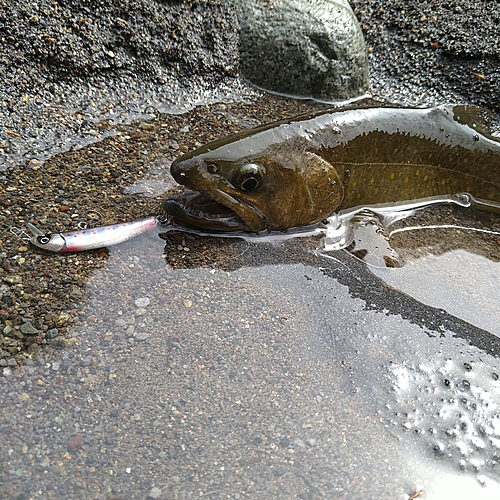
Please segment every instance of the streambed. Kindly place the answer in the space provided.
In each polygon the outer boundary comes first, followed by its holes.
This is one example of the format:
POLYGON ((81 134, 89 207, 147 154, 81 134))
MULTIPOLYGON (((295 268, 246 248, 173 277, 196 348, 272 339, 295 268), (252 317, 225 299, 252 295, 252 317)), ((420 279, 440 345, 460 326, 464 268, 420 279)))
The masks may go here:
MULTIPOLYGON (((437 231, 399 241, 396 248, 404 262, 402 267, 386 268, 371 239, 359 233, 358 250, 367 243, 368 254, 340 251, 318 256, 320 238, 303 238, 271 243, 204 237, 186 233, 148 234, 109 250, 59 256, 26 248, 10 234, 4 233, 3 277, 19 276, 11 283, 3 278, 3 305, 10 332, 3 337, 3 349, 15 347, 18 366, 5 366, 1 384, 0 440, 5 451, 1 476, 10 498, 74 498, 290 498, 408 498, 421 491, 425 498, 496 498, 498 494, 498 353, 498 265, 496 235, 469 234, 461 243, 456 232, 437 231), (25 334, 27 323, 38 332, 25 334)), ((83 216, 83 208, 99 206, 105 217, 124 220, 157 211, 165 188, 176 189, 166 171, 170 161, 192 140, 203 141, 259 119, 259 113, 301 112, 309 105, 269 96, 246 104, 219 104, 178 116, 163 116, 145 127, 139 123, 100 144, 52 158, 39 169, 11 179, 9 224, 34 211, 42 227, 70 228, 83 216), (71 183, 60 187, 50 179, 63 167, 71 183), (36 185, 40 196, 27 188, 36 185), (177 143, 183 133, 191 138, 177 143)), ((447 207, 418 215, 418 223, 447 222, 495 227, 496 220, 447 207)))

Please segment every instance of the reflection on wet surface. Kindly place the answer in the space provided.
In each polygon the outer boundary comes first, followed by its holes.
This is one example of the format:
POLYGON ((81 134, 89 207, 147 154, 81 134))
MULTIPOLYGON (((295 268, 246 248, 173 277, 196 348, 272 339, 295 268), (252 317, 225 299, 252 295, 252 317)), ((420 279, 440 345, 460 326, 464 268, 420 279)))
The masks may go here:
MULTIPOLYGON (((428 498, 481 499, 498 498, 498 385, 500 345, 498 323, 499 238, 491 234, 454 229, 429 229, 390 234, 371 224, 357 228, 354 252, 317 252, 322 237, 260 243, 170 232, 162 239, 148 233, 109 251, 64 256, 23 249, 2 232, 2 305, 10 316, 5 323, 0 383, 0 444, 2 458, 0 498, 96 499, 281 498, 428 498)), ((44 230, 71 231, 85 210, 98 207, 109 223, 134 219, 156 211, 155 195, 173 183, 166 173, 172 159, 190 147, 256 121, 254 113, 223 105, 207 119, 202 108, 185 117, 165 118, 129 129, 100 145, 59 157, 8 176, 7 189, 3 194, 5 224, 21 225, 36 217, 44 230), (62 171, 68 180, 59 186, 62 171)), ((451 224, 498 230, 498 219, 435 206, 431 213, 419 212, 407 225, 451 224)))
MULTIPOLYGON (((472 344, 477 329, 401 293, 395 295, 347 252, 332 252, 332 259, 313 256, 306 240, 257 245, 232 239, 226 261, 228 271, 206 262, 205 267, 171 269, 162 256, 165 241, 145 235, 111 250, 107 266, 88 279, 86 307, 76 312, 68 347, 40 355, 1 381, 0 439, 2 451, 2 478, 9 498, 299 498, 408 498, 422 490, 421 498, 498 498, 498 449, 500 437, 497 390, 500 371, 497 358, 472 344), (457 336, 464 328, 472 332, 470 340, 457 336), (389 309, 397 296, 399 313, 389 309), (408 318, 403 311, 415 311, 419 318, 408 318)), ((207 249, 206 239, 193 236, 177 242, 178 264, 207 249)), ((436 286, 444 277, 431 270, 423 279, 428 290, 436 286)), ((410 271, 426 259, 419 259, 413 264, 387 272, 408 272, 416 290, 418 279, 410 271)), ((457 271, 464 271, 460 253, 445 255, 447 270, 455 260, 457 271)), ((497 272, 498 263, 488 260, 482 273, 497 272)), ((493 313, 499 309, 492 296, 484 309, 493 313)), ((447 279, 449 296, 464 288, 450 286, 455 279, 447 279)), ((498 340, 489 333, 491 345, 497 348, 498 340)))
POLYGON ((410 366, 399 365, 392 368, 397 381, 394 387, 397 396, 396 404, 388 404, 388 410, 395 410, 390 419, 394 425, 400 425, 413 435, 415 440, 424 440, 435 455, 459 464, 459 468, 477 473, 479 482, 488 481, 488 475, 497 473, 500 444, 500 397, 498 399, 499 375, 495 372, 497 364, 485 362, 484 353, 464 345, 469 361, 462 359, 442 359, 442 353, 437 353, 433 359, 428 359, 410 366))
POLYGON ((372 267, 372 272, 383 279, 386 283, 406 293, 420 301, 431 306, 444 309, 451 314, 500 337, 500 299, 498 292, 500 285, 500 263, 492 261, 482 256, 471 254, 461 249, 438 256, 429 256, 410 261, 400 268, 390 268, 372 267))
MULTIPOLYGON (((108 75, 105 80, 109 85, 95 85, 72 80, 67 82, 63 81, 52 84, 57 87, 54 93, 41 93, 34 98, 26 95, 21 99, 13 97, 9 107, 5 101, 0 111, 0 133, 3 139, 0 154, 0 172, 4 172, 8 166, 16 167, 24 164, 28 161, 31 165, 40 165, 46 160, 59 152, 75 148, 81 148, 115 134, 118 125, 139 120, 152 120, 157 113, 181 114, 196 106, 215 102, 240 101, 257 93, 247 85, 235 80, 215 85, 200 81, 186 86, 172 82, 164 87, 133 79, 126 82, 111 82, 108 75)), ((144 122, 143 128, 148 129, 148 123, 144 122)))
POLYGON ((441 212, 430 215, 440 223, 435 225, 424 221, 412 226, 411 220, 405 220, 403 227, 384 226, 371 218, 368 223, 357 225, 354 231, 354 242, 348 249, 352 254, 367 264, 371 272, 382 279, 389 285, 428 305, 445 310, 449 313, 500 337, 500 300, 497 293, 500 283, 499 242, 498 220, 494 217, 487 216, 489 224, 476 212, 457 214, 441 206, 441 212), (474 221, 471 216, 478 217, 474 221))

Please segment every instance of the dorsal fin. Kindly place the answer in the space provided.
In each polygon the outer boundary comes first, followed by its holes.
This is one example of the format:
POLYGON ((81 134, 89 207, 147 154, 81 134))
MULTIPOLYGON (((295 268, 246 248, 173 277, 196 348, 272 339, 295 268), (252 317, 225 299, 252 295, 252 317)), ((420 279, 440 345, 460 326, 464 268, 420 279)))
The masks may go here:
POLYGON ((460 123, 470 127, 484 135, 491 135, 492 114, 488 109, 470 105, 458 105, 453 107, 454 119, 460 123))

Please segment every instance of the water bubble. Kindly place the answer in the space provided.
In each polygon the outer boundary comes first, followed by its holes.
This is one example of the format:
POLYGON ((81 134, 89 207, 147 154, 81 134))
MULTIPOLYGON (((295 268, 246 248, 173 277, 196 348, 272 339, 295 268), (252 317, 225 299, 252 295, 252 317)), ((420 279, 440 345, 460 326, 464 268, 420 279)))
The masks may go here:
POLYGON ((397 395, 396 404, 391 404, 392 413, 387 418, 400 425, 394 429, 418 443, 425 443, 431 455, 436 458, 452 464, 457 468, 475 475, 493 473, 497 474, 496 468, 499 460, 500 440, 500 394, 497 387, 498 383, 497 370, 491 369, 497 364, 495 360, 479 350, 469 349, 463 353, 467 360, 443 358, 438 354, 417 366, 395 365, 391 368, 395 382, 393 387, 397 395), (424 429, 420 432, 407 432, 410 427, 414 430, 424 429))

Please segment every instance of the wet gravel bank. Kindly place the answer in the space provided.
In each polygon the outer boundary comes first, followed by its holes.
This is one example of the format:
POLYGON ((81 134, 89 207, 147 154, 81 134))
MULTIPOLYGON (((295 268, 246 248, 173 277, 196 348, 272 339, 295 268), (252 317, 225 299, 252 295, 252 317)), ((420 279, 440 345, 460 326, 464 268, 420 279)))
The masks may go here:
MULTIPOLYGON (((494 446, 475 446, 497 408, 498 380, 498 338, 438 309, 422 305, 373 278, 364 265, 349 257, 328 259, 327 272, 318 269, 309 252, 316 241, 249 249, 247 243, 169 233, 164 241, 148 234, 113 249, 66 255, 43 253, 14 238, 5 227, 33 222, 47 231, 73 230, 89 208, 99 210, 108 224, 158 212, 166 190, 176 190, 167 169, 177 155, 209 140, 258 123, 304 112, 320 105, 266 96, 243 103, 202 106, 182 115, 163 115, 126 125, 87 120, 94 138, 104 138, 100 143, 57 155, 44 162, 29 154, 23 169, 5 164, 0 181, 0 356, 2 409, 0 419, 2 495, 19 500, 27 498, 117 499, 122 498, 259 498, 416 498, 418 491, 431 496, 433 486, 470 479, 475 491, 455 498, 495 498, 491 483, 484 489, 475 478, 498 477, 494 446), (416 391, 397 401, 398 378, 390 370, 398 366, 419 377, 416 391), (443 400, 459 402, 461 412, 472 424, 463 428, 453 420, 438 420, 443 400), (431 425, 443 430, 437 436, 424 433, 431 425), (421 407, 414 406, 421 393, 429 397, 421 407), (486 408, 478 394, 493 395, 486 408), (456 449, 456 435, 466 448, 456 449)), ((426 53, 461 62, 462 58, 400 35, 393 41, 398 12, 381 2, 365 3, 364 20, 376 89, 393 99, 411 102, 468 100, 495 108, 494 96, 473 86, 488 83, 473 75, 455 90, 444 65, 435 82, 427 72, 438 59, 426 63, 426 53), (414 50, 419 64, 408 63, 414 50)), ((450 229, 446 240, 436 232, 402 244, 409 257, 450 250, 461 236, 473 247, 479 240, 450 229)), ((428 22, 407 9, 408 30, 433 27, 431 4, 423 3, 428 22)), ((435 220, 467 221, 467 214, 438 210, 435 220)), ((39 103, 28 100, 24 109, 18 101, 19 115, 37 116, 39 103)), ((445 276, 447 292, 463 285, 459 275, 445 276)), ((499 237, 484 236, 485 254, 491 256, 499 237)), ((85 88, 75 81, 62 83, 70 94, 85 88)), ((491 222, 487 217, 473 223, 481 229, 491 222)), ((106 95, 106 78, 94 87, 106 95)), ((469 303, 479 300, 473 286, 469 303)), ((14 142, 14 134, 1 137, 14 142)))
POLYGON ((136 118, 146 118, 152 110, 173 111, 186 110, 196 102, 203 103, 241 97, 248 89, 239 81, 238 26, 234 9, 219 0, 190 0, 170 2, 155 1, 115 2, 107 0, 91 3, 85 1, 57 2, 43 0, 35 2, 0 2, 0 173, 9 165, 20 165, 34 157, 43 160, 56 152, 102 139, 99 120, 107 120, 111 123, 129 122, 136 118))
MULTIPOLYGON (((360 494, 367 486, 354 479, 358 473, 339 451, 332 455, 331 448, 342 450, 342 433, 351 432, 350 451, 368 457, 380 476, 370 483, 370 490, 382 493, 401 467, 381 462, 377 456, 384 437, 377 430, 382 418, 360 413, 363 400, 353 394, 353 366, 348 357, 340 364, 329 359, 333 344, 316 332, 305 337, 302 332, 311 319, 303 316, 309 309, 296 313, 286 292, 277 270, 262 268, 249 274, 269 277, 255 282, 248 273, 211 272, 207 269, 170 274, 153 270, 159 256, 133 244, 125 249, 119 249, 98 281, 91 280, 87 310, 72 335, 73 346, 60 353, 46 351, 11 376, 0 379, 5 396, 0 428, 3 436, 9 436, 7 453, 2 462, 7 494, 16 499, 41 490, 46 498, 159 498, 163 499, 231 496, 237 498, 289 498, 297 493, 313 498, 348 491, 360 494), (353 434, 351 429, 360 427, 369 432, 353 434), (344 471, 343 477, 335 474, 339 468, 344 471)), ((322 276, 316 270, 298 265, 297 270, 303 292, 316 289, 322 276)), ((393 440, 385 443, 394 455, 399 453, 393 440)))
POLYGON ((0 202, 3 208, 0 215, 2 256, 0 271, 2 332, 0 366, 12 367, 21 362, 26 354, 33 355, 41 348, 49 344, 61 349, 65 337, 70 336, 71 326, 84 299, 82 290, 87 277, 106 263, 106 250, 66 255, 51 254, 31 248, 10 233, 8 226, 23 227, 31 221, 47 232, 64 232, 75 230, 80 220, 87 220, 92 224, 96 224, 92 214, 85 215, 86 210, 96 210, 105 217, 99 224, 125 221, 151 214, 159 214, 161 203, 167 194, 166 190, 175 191, 179 189, 168 172, 169 165, 178 155, 203 143, 242 128, 253 126, 269 119, 277 119, 323 106, 269 96, 245 105, 220 104, 209 107, 199 107, 189 113, 181 115, 159 115, 156 120, 118 127, 118 134, 99 143, 79 150, 54 156, 43 164, 33 160, 20 174, 16 168, 7 169, 0 193, 0 202))
MULTIPOLYGON (((180 189, 168 172, 170 164, 178 155, 217 137, 273 119, 277 119, 324 107, 324 105, 267 95, 246 104, 221 104, 197 108, 183 115, 159 115, 156 120, 118 127, 118 134, 95 145, 55 156, 43 164, 34 161, 19 175, 16 168, 8 168, 0 197, 3 209, 0 215, 2 248, 0 269, 1 313, 0 365, 8 372, 45 348, 63 349, 72 335, 72 325, 77 321, 86 299, 84 285, 94 271, 106 265, 108 251, 102 250, 65 255, 43 252, 24 243, 7 231, 9 226, 24 227, 28 221, 49 232, 75 231, 78 221, 87 220, 91 224, 115 223, 161 213, 161 204, 165 196, 180 189), (96 210, 105 218, 99 222, 94 219, 95 213, 84 214, 88 210, 96 210)), ((232 240, 205 238, 180 233, 167 235, 164 250, 168 264, 174 268, 213 266, 225 269, 237 268, 238 245, 232 240)), ((465 248, 498 260, 498 236, 479 233, 469 233, 452 230, 398 235, 396 239, 400 253, 400 261, 390 265, 402 265, 404 259, 432 253, 436 255, 457 248, 465 248)), ((447 222, 480 229, 497 228, 496 216, 485 214, 471 217, 470 213, 445 208, 419 214, 400 226, 447 222)), ((362 258, 366 250, 354 249, 355 254, 362 258)))
MULTIPOLYGON (((11 374, 0 378, 3 405, 0 414, 0 437, 6 452, 0 463, 8 497, 20 500, 27 497, 91 499, 132 498, 257 498, 362 498, 409 497, 423 488, 427 491, 461 465, 469 475, 495 473, 494 447, 476 448, 469 434, 488 422, 478 389, 486 378, 495 390, 498 379, 498 360, 457 337, 455 333, 475 331, 468 324, 388 289, 377 279, 362 279, 364 265, 347 255, 316 261, 301 242, 247 249, 246 242, 230 242, 230 252, 210 254, 211 241, 199 238, 179 240, 168 260, 177 270, 168 269, 162 256, 163 242, 157 239, 138 238, 111 250, 105 266, 88 276, 84 304, 68 333, 64 350, 44 349, 11 374), (457 397, 462 412, 471 423, 463 432, 465 455, 455 450, 454 420, 441 422, 428 407, 438 406, 443 398, 457 397), (413 416, 422 410, 395 395, 398 380, 390 370, 400 368, 410 359, 410 379, 427 397, 422 413, 429 423, 426 428, 413 416), (443 446, 441 433, 452 451, 448 463, 432 451, 443 446), (194 254, 205 259, 192 269, 183 269, 182 262, 194 254), (444 430, 435 436, 425 434, 428 426, 441 425, 444 430), (401 318, 399 312, 423 322, 424 328, 401 318), (357 283, 356 299, 342 282, 357 283), (414 448, 411 439, 422 439, 422 448, 414 448), (245 264, 239 271, 225 272, 236 264, 245 264)), ((487 498, 492 489, 476 485, 476 494, 457 498, 487 498)), ((494 413, 497 402, 488 400, 488 413, 494 413)), ((499 347, 490 334, 491 348, 499 347)), ((462 469, 459 477, 470 478, 462 469)))

